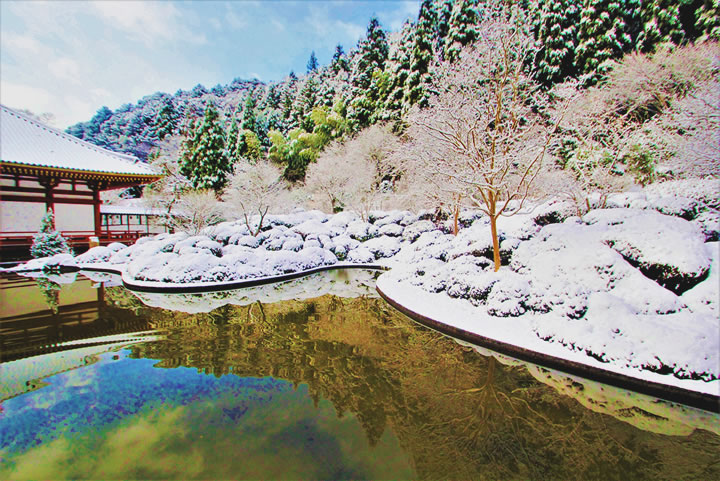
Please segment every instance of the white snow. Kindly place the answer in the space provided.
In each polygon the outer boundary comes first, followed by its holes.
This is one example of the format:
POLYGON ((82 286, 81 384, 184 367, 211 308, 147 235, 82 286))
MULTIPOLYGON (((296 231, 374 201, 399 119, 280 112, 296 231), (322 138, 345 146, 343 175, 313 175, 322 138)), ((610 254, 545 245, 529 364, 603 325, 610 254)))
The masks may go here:
MULTIPOLYGON (((445 233, 432 222, 406 211, 371 212, 367 223, 351 212, 329 216, 318 211, 301 211, 285 216, 268 216, 264 232, 252 237, 243 221, 225 222, 203 235, 165 234, 144 238, 131 246, 114 245, 92 249, 76 258, 65 256, 34 260, 14 270, 38 271, 62 265, 122 273, 124 282, 145 287, 194 286, 216 288, 230 282, 269 280, 285 274, 313 272, 326 266, 385 265, 391 269, 378 284, 387 294, 417 312, 466 330, 557 357, 697 391, 717 393, 720 373, 718 322, 720 287, 718 242, 705 243, 714 228, 717 236, 717 212, 697 199, 638 192, 610 196, 606 204, 615 208, 593 210, 580 219, 568 202, 550 200, 498 221, 502 268, 494 273, 489 220, 478 212, 462 212, 459 235, 445 233)), ((240 293, 211 296, 202 309, 230 298, 232 303, 261 298, 240 293)), ((306 296, 323 290, 295 280, 287 295, 306 296)), ((198 297, 189 296, 179 303, 191 310, 198 297)), ((147 303, 164 297, 142 294, 147 303)))

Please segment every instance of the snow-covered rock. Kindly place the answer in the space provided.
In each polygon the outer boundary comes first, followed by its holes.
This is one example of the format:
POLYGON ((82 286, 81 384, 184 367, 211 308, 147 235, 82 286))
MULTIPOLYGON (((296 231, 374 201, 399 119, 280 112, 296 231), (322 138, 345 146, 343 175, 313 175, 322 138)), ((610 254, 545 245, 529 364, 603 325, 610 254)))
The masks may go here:
POLYGON ((680 299, 694 312, 711 314, 716 317, 720 316, 720 242, 713 242, 706 245, 712 254, 713 259, 708 277, 693 288, 683 293, 680 299))

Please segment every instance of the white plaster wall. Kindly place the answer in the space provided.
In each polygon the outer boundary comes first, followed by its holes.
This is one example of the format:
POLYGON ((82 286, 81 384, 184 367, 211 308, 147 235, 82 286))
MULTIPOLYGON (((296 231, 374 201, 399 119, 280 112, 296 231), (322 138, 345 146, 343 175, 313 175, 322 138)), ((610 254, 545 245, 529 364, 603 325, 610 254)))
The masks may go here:
POLYGON ((60 204, 55 204, 55 217, 56 229, 60 231, 94 231, 94 220, 93 205, 60 204))
POLYGON ((0 202, 0 231, 7 232, 36 232, 39 230, 41 221, 46 212, 45 203, 13 202, 0 202))

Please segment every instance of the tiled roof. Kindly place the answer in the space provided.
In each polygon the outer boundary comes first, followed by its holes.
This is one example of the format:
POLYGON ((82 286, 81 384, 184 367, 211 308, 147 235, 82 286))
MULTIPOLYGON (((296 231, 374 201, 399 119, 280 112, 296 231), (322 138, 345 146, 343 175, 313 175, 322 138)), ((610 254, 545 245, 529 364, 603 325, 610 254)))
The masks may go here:
POLYGON ((0 104, 0 160, 5 163, 12 163, 35 166, 57 168, 88 172, 117 173, 115 174, 157 176, 156 172, 147 165, 131 155, 117 153, 94 145, 31 119, 0 104))

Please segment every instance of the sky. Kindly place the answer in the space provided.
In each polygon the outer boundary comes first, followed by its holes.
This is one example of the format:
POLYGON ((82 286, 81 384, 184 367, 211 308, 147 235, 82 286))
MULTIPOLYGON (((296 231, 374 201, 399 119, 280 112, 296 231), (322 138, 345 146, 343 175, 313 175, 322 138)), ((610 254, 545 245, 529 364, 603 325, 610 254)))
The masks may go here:
POLYGON ((12 108, 28 110, 36 114, 50 113, 54 116, 53 125, 63 129, 77 122, 89 120, 102 105, 114 109, 158 91, 172 93, 179 89, 188 90, 200 83, 209 89, 218 84, 228 84, 236 77, 276 82, 293 72, 304 75, 310 54, 314 50, 321 65, 329 64, 337 43, 349 52, 364 35, 371 15, 376 15, 386 30, 398 31, 406 19, 416 20, 420 1, 243 1, 109 1, 64 1, 0 0, 0 103, 12 108))

